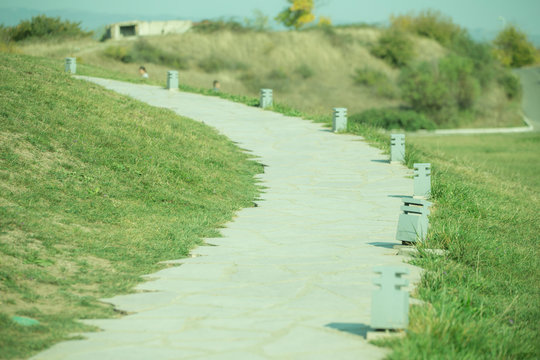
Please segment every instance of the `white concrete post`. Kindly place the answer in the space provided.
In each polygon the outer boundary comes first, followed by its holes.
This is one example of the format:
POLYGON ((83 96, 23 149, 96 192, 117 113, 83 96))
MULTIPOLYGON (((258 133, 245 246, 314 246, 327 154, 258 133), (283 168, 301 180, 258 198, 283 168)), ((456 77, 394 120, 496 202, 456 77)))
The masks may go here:
POLYGON ((416 198, 422 198, 426 199, 430 197, 431 193, 431 163, 414 163, 414 191, 413 196, 416 198))
POLYGON ((380 266, 373 269, 375 273, 381 274, 381 276, 373 280, 374 284, 381 287, 374 292, 372 297, 371 322, 371 327, 375 329, 405 329, 408 325, 409 293, 400 288, 408 285, 408 280, 401 277, 404 274, 409 274, 408 268, 396 266, 380 266))
POLYGON ((405 134, 391 134, 391 147, 390 145, 391 152, 390 163, 400 163, 404 162, 405 156, 405 134))
POLYGON ((332 130, 333 132, 337 132, 346 131, 347 129, 347 108, 333 108, 333 117, 332 130))
POLYGON ((76 72, 76 58, 74 57, 68 57, 66 58, 65 59, 65 72, 72 73, 70 74, 75 74, 76 72))
POLYGON ((178 71, 172 71, 172 70, 167 72, 167 89, 170 90, 178 90, 178 71))
POLYGON ((260 107, 264 109, 273 105, 273 90, 271 89, 261 89, 260 92, 260 107))

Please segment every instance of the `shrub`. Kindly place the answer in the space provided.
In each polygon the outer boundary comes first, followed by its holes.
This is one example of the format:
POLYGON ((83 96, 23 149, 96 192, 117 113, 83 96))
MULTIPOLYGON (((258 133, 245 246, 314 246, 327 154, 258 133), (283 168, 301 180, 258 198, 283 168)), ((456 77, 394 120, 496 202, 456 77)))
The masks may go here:
POLYGON ((311 78, 314 74, 315 72, 306 64, 302 64, 296 68, 295 72, 299 75, 304 79, 306 79, 311 78))
POLYGON ((24 20, 14 27, 9 28, 9 34, 12 40, 16 41, 20 41, 31 38, 58 37, 73 37, 90 36, 93 32, 86 32, 80 28, 80 22, 71 22, 67 20, 61 20, 60 17, 54 18, 43 15, 39 15, 31 18, 31 20, 24 20))
POLYGON ((366 86, 374 90, 377 95, 389 98, 393 98, 397 96, 397 90, 395 86, 391 80, 383 73, 376 70, 366 68, 358 69, 355 71, 355 75, 353 75, 353 80, 356 85, 366 86))
POLYGON ((412 131, 423 129, 431 130, 436 128, 435 123, 422 114, 411 110, 389 109, 370 109, 360 113, 351 115, 348 120, 353 124, 355 123, 364 124, 387 129, 402 129, 412 131))
POLYGON ((411 61, 414 56, 414 50, 412 41, 407 36, 405 33, 396 29, 390 28, 383 32, 376 45, 370 50, 373 55, 382 59, 394 66, 401 67, 406 65, 411 61))
POLYGON ((408 67, 403 69, 398 80, 398 84, 400 88, 403 100, 410 104, 413 109, 420 112, 434 113, 444 108, 453 106, 450 94, 450 90, 446 84, 439 80, 437 65, 423 62, 412 67, 408 67))
POLYGON ((455 54, 468 58, 472 61, 474 68, 474 75, 479 81, 482 87, 488 85, 495 78, 498 71, 496 60, 493 55, 493 48, 487 43, 482 43, 474 41, 466 31, 465 31, 454 37, 451 47, 455 54))
POLYGON ((506 96, 509 100, 520 99, 522 95, 522 86, 519 78, 515 75, 508 71, 503 73, 498 77, 497 81, 502 87, 505 92, 506 96))
POLYGON ((446 121, 437 116, 443 114, 447 116, 456 110, 466 110, 471 109, 480 92, 479 81, 473 76, 474 70, 473 62, 469 59, 455 55, 450 55, 439 60, 439 63, 434 65, 424 62, 413 67, 409 67, 403 70, 398 81, 403 99, 411 105, 414 110, 430 114, 441 123, 446 121))
POLYGON ((123 46, 108 46, 103 52, 104 55, 115 60, 125 62, 123 63, 128 63, 133 62, 133 60, 129 54, 129 50, 127 47, 123 46))
POLYGON ((518 29, 514 25, 509 25, 499 33, 494 42, 496 49, 496 54, 503 65, 513 67, 520 67, 534 63, 536 50, 532 43, 527 38, 526 34, 518 29))
POLYGON ((446 46, 449 46, 457 36, 458 36, 465 31, 453 22, 450 17, 444 16, 440 12, 432 10, 421 11, 418 15, 410 14, 391 17, 391 21, 392 27, 414 33, 418 35, 433 39, 446 46))

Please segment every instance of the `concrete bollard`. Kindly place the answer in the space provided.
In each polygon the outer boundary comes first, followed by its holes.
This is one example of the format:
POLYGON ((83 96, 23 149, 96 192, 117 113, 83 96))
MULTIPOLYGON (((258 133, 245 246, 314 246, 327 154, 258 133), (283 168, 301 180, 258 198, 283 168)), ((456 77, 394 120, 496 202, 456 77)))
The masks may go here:
POLYGON ((178 90, 178 71, 174 71, 172 70, 167 72, 167 89, 170 90, 178 90))
POLYGON ((347 108, 334 108, 333 111, 333 120, 332 131, 335 132, 346 131, 347 129, 347 108))
POLYGON ((372 297, 371 320, 371 327, 375 329, 405 329, 408 325, 409 293, 401 289, 409 284, 408 280, 401 277, 401 275, 410 273, 406 267, 390 266, 380 266, 373 269, 375 273, 381 274, 381 276, 373 280, 374 284, 381 287, 374 292, 372 297))
POLYGON ((417 198, 421 198, 428 199, 431 195, 431 163, 414 163, 414 188, 413 197, 417 198))
POLYGON ((65 59, 65 72, 72 73, 70 74, 75 74, 76 72, 76 58, 74 57, 68 57, 66 58, 65 59))
POLYGON ((433 203, 420 199, 416 199, 412 197, 407 197, 402 199, 404 205, 400 207, 403 212, 399 217, 396 236, 396 240, 400 241, 404 244, 409 244, 425 240, 429 225, 429 221, 428 216, 430 212, 429 208, 433 203))
POLYGON ((390 150, 391 148, 390 163, 400 163, 404 162, 405 156, 405 134, 391 134, 391 138, 390 143, 391 143, 390 150))
POLYGON ((264 109, 264 108, 271 107, 273 104, 273 90, 271 89, 261 89, 260 92, 260 107, 264 109))

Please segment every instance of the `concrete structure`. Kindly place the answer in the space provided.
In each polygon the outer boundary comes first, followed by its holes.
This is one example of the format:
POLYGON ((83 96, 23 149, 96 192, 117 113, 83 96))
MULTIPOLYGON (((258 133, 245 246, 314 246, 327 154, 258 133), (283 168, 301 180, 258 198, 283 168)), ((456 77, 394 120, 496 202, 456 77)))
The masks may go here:
POLYGON ((176 265, 147 276, 150 281, 138 285, 134 294, 120 295, 105 301, 130 314, 118 319, 94 319, 83 321, 99 327, 105 331, 84 334, 85 339, 62 342, 33 358, 46 360, 131 359, 221 359, 309 359, 370 360, 383 358, 390 350, 369 344, 363 337, 370 325, 372 293, 375 289, 372 269, 378 265, 407 267, 412 274, 407 278, 412 282, 418 279, 419 269, 403 262, 393 249, 397 219, 395 211, 401 200, 388 195, 408 193, 412 186, 411 171, 404 167, 385 164, 386 155, 349 134, 337 136, 329 132, 320 124, 224 100, 218 97, 181 92, 170 92, 159 86, 141 85, 94 78, 92 81, 155 106, 201 121, 225 135, 266 167, 257 177, 264 189, 255 207, 244 208, 220 231, 223 236, 206 240, 211 246, 201 246, 191 252, 192 257, 167 262, 176 265))
POLYGON ((178 86, 179 86, 178 82, 179 74, 178 76, 178 71, 171 70, 167 72, 167 87, 165 87, 169 90, 178 90, 178 86))
POLYGON ((391 134, 391 153, 390 162, 393 163, 400 163, 404 162, 405 154, 405 135, 403 134, 391 134))
POLYGON ((333 122, 332 131, 335 132, 346 131, 347 129, 347 108, 334 108, 333 111, 333 122))
POLYGON ((400 207, 403 212, 399 218, 396 236, 396 240, 400 241, 404 244, 409 244, 424 240, 428 231, 429 223, 428 215, 430 214, 429 208, 433 203, 420 199, 416 199, 412 197, 402 198, 404 205, 400 207))
POLYGON ((68 73, 75 74, 76 72, 76 58, 74 57, 68 57, 66 58, 65 59, 65 72, 70 72, 68 73))
POLYGON ((132 21, 129 21, 112 24, 107 26, 105 38, 116 40, 133 37, 155 35, 178 34, 187 32, 192 26, 192 21, 186 20, 156 21, 141 21, 136 20, 132 21))
POLYGON ((373 269, 375 273, 381 273, 380 277, 373 280, 374 284, 381 287, 373 293, 371 309, 372 310, 371 325, 372 329, 403 329, 408 326, 409 294, 407 291, 403 291, 402 288, 408 285, 409 281, 401 277, 401 275, 410 273, 406 267, 392 266, 380 266, 373 269))
POLYGON ((425 199, 431 196, 431 163, 414 163, 414 188, 413 197, 418 198, 425 199))
POLYGON ((271 89, 261 89, 260 92, 260 107, 264 109, 273 105, 273 90, 271 89))

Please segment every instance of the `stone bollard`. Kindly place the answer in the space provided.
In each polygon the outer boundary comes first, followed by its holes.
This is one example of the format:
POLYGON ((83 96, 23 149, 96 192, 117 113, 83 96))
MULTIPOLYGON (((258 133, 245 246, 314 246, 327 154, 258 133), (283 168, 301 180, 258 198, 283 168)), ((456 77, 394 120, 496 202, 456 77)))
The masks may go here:
POLYGON ((264 108, 271 107, 273 104, 273 90, 271 89, 261 89, 260 92, 260 107, 264 109, 264 108))
POLYGON ((347 129, 347 108, 334 108, 333 111, 333 122, 332 131, 335 132, 346 131, 347 129))
POLYGON ((167 89, 170 90, 178 90, 178 71, 172 71, 172 70, 167 72, 167 89))
POLYGON ((423 241, 426 237, 429 225, 429 221, 428 216, 430 212, 429 208, 433 203, 420 199, 416 199, 412 197, 407 197, 402 199, 404 205, 400 207, 403 212, 399 217, 396 236, 396 240, 403 242, 401 243, 407 245, 419 241, 423 241))
POLYGON ((65 72, 72 73, 70 74, 75 74, 76 72, 76 58, 74 57, 68 57, 66 58, 65 59, 65 72))
POLYGON ((418 198, 422 198, 426 199, 430 197, 431 193, 431 163, 414 163, 414 188, 413 197, 418 198))
POLYGON ((404 162, 405 156, 405 134, 391 134, 391 147, 390 145, 391 150, 390 163, 400 163, 404 162))
POLYGON ((374 292, 372 298, 371 321, 371 327, 375 329, 405 329, 408 325, 409 293, 401 288, 408 285, 408 280, 401 277, 401 275, 410 273, 406 267, 390 266, 380 266, 373 269, 375 273, 381 273, 380 277, 373 280, 374 284, 381 287, 374 292))

